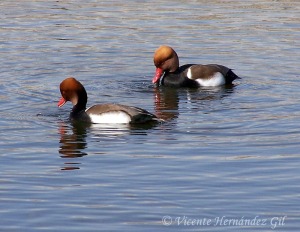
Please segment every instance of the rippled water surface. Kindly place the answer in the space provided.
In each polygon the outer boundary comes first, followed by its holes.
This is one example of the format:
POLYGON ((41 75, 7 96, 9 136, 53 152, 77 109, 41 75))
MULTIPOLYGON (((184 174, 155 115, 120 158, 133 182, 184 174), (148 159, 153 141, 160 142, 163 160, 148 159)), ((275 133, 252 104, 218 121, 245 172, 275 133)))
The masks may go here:
POLYGON ((299 176, 300 152, 299 70, 300 50, 300 2, 287 0, 205 1, 52 1, 38 0, 11 1, 0 1, 0 47, 0 100, 1 104, 0 119, 0 219, 1 231, 297 231, 300 227, 300 180, 299 176), (165 119, 164 123, 153 126, 135 126, 95 125, 88 127, 68 120, 71 103, 59 109, 57 103, 60 96, 58 86, 66 76, 74 76, 84 84, 89 96, 88 106, 98 103, 115 102, 142 107, 165 119), (181 63, 219 63, 234 69, 241 78, 232 87, 206 88, 194 90, 184 89, 155 88, 151 82, 154 73, 153 52, 161 44, 171 45, 178 53, 181 63))

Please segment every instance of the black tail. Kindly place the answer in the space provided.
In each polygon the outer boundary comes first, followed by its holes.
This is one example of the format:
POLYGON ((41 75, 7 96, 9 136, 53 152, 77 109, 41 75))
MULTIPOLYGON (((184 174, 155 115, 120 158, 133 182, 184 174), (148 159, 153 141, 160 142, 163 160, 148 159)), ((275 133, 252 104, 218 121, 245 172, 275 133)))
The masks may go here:
POLYGON ((226 84, 232 84, 232 82, 236 79, 242 79, 238 76, 230 69, 227 73, 225 78, 226 80, 226 84))

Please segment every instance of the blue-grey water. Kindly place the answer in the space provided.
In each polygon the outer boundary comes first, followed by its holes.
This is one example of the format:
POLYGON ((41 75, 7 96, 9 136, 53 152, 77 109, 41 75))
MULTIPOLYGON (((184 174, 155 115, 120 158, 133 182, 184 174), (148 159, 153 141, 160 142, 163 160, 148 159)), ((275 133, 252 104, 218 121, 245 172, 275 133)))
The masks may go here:
POLYGON ((73 0, 63 1, 29 0, 17 1, 1 0, 0 5, 0 103, 0 231, 231 231, 298 231, 300 227, 300 143, 300 77, 299 73, 300 47, 300 2, 295 0, 197 1, 85 1, 73 0), (74 76, 84 84, 89 96, 88 106, 98 103, 114 102, 141 107, 165 119, 164 123, 153 126, 138 126, 94 125, 90 127, 71 123, 68 119, 71 104, 58 108, 60 81, 69 76, 74 76), (171 45, 177 52, 181 63, 219 63, 234 69, 241 78, 232 87, 206 88, 197 90, 156 88, 150 83, 154 74, 153 52, 161 44, 171 45))

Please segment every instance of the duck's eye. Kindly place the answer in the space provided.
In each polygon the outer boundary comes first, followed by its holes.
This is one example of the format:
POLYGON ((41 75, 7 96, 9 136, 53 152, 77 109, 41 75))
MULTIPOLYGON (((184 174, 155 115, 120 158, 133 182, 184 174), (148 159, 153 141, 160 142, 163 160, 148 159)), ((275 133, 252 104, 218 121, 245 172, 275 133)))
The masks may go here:
POLYGON ((61 93, 64 98, 66 98, 68 94, 68 91, 64 90, 61 92, 61 93))

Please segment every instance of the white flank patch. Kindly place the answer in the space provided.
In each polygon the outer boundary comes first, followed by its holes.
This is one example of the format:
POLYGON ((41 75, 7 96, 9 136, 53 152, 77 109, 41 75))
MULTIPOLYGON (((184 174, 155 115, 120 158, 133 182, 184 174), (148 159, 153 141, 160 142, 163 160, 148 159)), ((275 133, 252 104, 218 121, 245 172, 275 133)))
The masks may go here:
POLYGON ((192 77, 191 68, 189 68, 187 73, 187 77, 190 79, 192 79, 192 77))
POLYGON ((130 116, 127 114, 121 111, 113 111, 115 112, 111 112, 99 114, 88 114, 90 118, 92 123, 96 123, 101 124, 99 123, 106 124, 126 124, 130 122, 131 120, 130 116))
MULTIPOLYGON (((219 72, 218 72, 215 74, 210 78, 208 79, 201 79, 199 78, 194 81, 196 81, 200 84, 199 85, 207 87, 212 86, 220 86, 225 84, 225 79, 223 75, 219 72)), ((189 69, 189 71, 188 74, 190 71, 189 69)))

